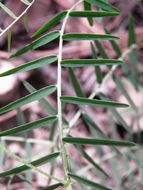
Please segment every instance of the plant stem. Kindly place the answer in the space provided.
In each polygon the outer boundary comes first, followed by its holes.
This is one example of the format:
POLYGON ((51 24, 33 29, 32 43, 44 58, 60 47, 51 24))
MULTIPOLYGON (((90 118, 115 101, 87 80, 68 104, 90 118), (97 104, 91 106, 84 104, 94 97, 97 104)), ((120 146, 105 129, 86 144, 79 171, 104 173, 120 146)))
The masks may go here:
POLYGON ((19 14, 21 15, 19 16, 9 25, 8 26, 6 29, 0 29, 0 33, 1 31, 0 36, 1 36, 6 32, 17 22, 19 22, 17 21, 21 19, 19 18, 22 18, 24 14, 28 13, 27 12, 31 7, 35 1, 36 0, 33 0, 22 13, 23 14, 19 14))
POLYGON ((66 25, 69 17, 69 13, 78 5, 84 0, 80 0, 69 9, 67 13, 65 18, 64 19, 62 27, 60 33, 59 45, 58 62, 58 68, 57 85, 57 96, 58 114, 58 122, 60 134, 60 139, 61 151, 63 164, 65 179, 66 182, 67 180, 67 190, 72 190, 72 185, 71 187, 70 179, 68 175, 68 164, 67 153, 65 145, 62 139, 63 139, 64 135, 65 137, 64 130, 62 122, 62 104, 60 98, 62 94, 62 72, 61 63, 62 59, 63 43, 63 37, 66 25))

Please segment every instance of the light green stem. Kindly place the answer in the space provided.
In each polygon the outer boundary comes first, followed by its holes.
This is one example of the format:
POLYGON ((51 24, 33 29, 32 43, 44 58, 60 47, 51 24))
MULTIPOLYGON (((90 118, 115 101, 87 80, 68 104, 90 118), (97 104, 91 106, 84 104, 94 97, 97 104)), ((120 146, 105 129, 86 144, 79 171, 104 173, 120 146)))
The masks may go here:
POLYGON ((23 164, 34 170, 43 175, 50 178, 55 180, 61 183, 62 181, 57 178, 58 177, 52 176, 48 174, 42 170, 31 164, 27 161, 21 158, 15 154, 13 153, 5 147, 4 146, 0 144, 0 150, 1 150, 7 154, 9 156, 13 158, 23 164))
POLYGON ((62 122, 62 104, 60 98, 62 94, 62 72, 61 63, 62 59, 63 43, 63 37, 66 25, 69 17, 69 13, 78 5, 82 2, 84 1, 82 0, 80 0, 69 9, 67 13, 65 18, 64 19, 60 33, 59 45, 58 62, 58 68, 57 85, 57 96, 58 114, 58 122, 60 133, 60 139, 61 151, 63 164, 65 179, 65 185, 67 190, 72 190, 72 188, 69 176, 68 175, 68 164, 67 153, 65 145, 62 139, 63 139, 64 135, 65 137, 64 130, 62 122))

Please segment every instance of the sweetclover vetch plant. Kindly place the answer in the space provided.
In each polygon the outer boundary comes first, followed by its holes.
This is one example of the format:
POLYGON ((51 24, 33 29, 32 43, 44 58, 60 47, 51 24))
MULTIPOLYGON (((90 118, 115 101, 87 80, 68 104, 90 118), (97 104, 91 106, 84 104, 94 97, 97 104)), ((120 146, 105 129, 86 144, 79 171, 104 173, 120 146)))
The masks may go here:
MULTIPOLYGON (((85 189, 95 189, 110 190, 112 188, 105 184, 98 184, 95 179, 90 179, 90 177, 78 175, 74 173, 71 167, 67 145, 72 144, 90 164, 94 166, 98 170, 103 173, 106 177, 110 177, 106 171, 99 165, 97 164, 95 159, 89 156, 86 151, 84 145, 99 146, 109 146, 115 151, 119 152, 118 147, 131 147, 136 145, 132 142, 115 140, 110 139, 95 125, 93 121, 86 112, 85 106, 100 106, 111 109, 118 108, 128 108, 127 104, 106 100, 102 93, 100 95, 101 99, 96 99, 95 96, 101 92, 102 87, 109 75, 111 75, 117 66, 120 65, 125 64, 121 55, 120 59, 97 59, 96 55, 95 55, 93 43, 91 43, 91 48, 95 56, 91 59, 63 59, 62 54, 64 41, 83 40, 95 41, 96 45, 100 46, 99 41, 102 40, 106 40, 114 42, 118 37, 108 34, 71 33, 65 33, 65 28, 70 17, 78 18, 84 17, 88 19, 90 25, 94 24, 93 19, 99 17, 115 16, 119 15, 119 10, 111 5, 106 1, 100 0, 80 0, 73 5, 69 10, 61 12, 51 19, 33 34, 34 40, 30 43, 11 55, 11 58, 19 56, 29 51, 34 50, 51 42, 58 38, 59 40, 58 54, 39 58, 26 63, 0 74, 0 77, 4 77, 10 75, 25 72, 57 62, 57 84, 44 87, 44 88, 37 90, 29 83, 25 81, 23 82, 25 87, 29 92, 30 94, 6 105, 0 109, 0 114, 3 114, 12 110, 19 109, 23 106, 34 101, 38 101, 51 115, 29 123, 22 124, 19 126, 0 132, 0 137, 10 136, 20 132, 25 132, 39 128, 49 124, 53 125, 57 125, 59 133, 58 136, 59 149, 52 149, 52 153, 36 160, 32 160, 31 162, 21 158, 9 150, 1 143, 0 147, 1 151, 14 159, 18 160, 22 165, 0 173, 0 177, 10 177, 21 173, 31 169, 42 174, 49 179, 54 181, 54 184, 42 189, 56 189, 59 187, 69 190, 76 189, 75 182, 85 185, 85 189), (89 67, 95 67, 96 71, 97 80, 99 84, 97 91, 93 91, 89 97, 86 97, 82 89, 74 71, 74 68, 89 67), (88 126, 93 127, 102 138, 85 138, 73 137, 70 132, 72 127, 80 116, 81 116, 88 126), (62 179, 57 176, 52 175, 52 172, 48 173, 37 167, 54 160, 58 157, 61 157, 62 161, 62 167, 64 175, 62 179), (75 92, 77 96, 66 96, 62 95, 62 71, 63 67, 68 69, 70 79, 75 92), (67 121, 63 113, 63 106, 65 103, 78 105, 80 109, 72 121, 67 121), (57 92, 57 109, 51 106, 44 97, 50 95, 55 92, 57 92), (100 65, 105 65, 109 67, 109 72, 103 79, 101 75, 100 65), (49 32, 47 31, 53 27, 62 21, 61 29, 56 31, 49 32), (81 4, 83 4, 84 9, 80 11, 75 11, 76 7, 81 4), (99 11, 93 11, 92 6, 96 6, 99 11), (39 35, 43 35, 40 38, 39 35)), ((29 1, 22 1, 30 5, 29 1)))

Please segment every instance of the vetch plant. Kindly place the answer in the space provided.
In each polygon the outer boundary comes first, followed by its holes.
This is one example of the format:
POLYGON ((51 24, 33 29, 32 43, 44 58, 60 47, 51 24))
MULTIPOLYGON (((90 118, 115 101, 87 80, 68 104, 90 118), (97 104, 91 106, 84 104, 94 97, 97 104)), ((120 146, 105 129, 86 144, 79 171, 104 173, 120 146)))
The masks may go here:
MULTIPOLYGON (((103 145, 111 147, 115 152, 121 152, 115 147, 131 147, 136 145, 134 143, 127 141, 122 141, 109 139, 95 124, 84 109, 84 106, 100 106, 111 109, 118 108, 126 108, 129 106, 123 103, 106 100, 102 95, 102 99, 96 99, 95 96, 100 90, 92 93, 90 97, 86 97, 82 89, 73 68, 77 68, 90 66, 95 67, 96 71, 97 80, 99 83, 100 88, 105 81, 108 74, 102 79, 100 68, 101 65, 105 65, 111 68, 109 72, 113 73, 114 69, 119 65, 123 65, 124 63, 122 59, 110 59, 105 56, 104 59, 97 59, 95 55, 93 59, 63 59, 62 52, 63 54, 63 45, 64 41, 81 40, 89 40, 95 41, 96 45, 101 49, 100 43, 97 43, 101 40, 106 40, 111 41, 115 48, 114 40, 118 40, 118 37, 108 34, 99 34, 71 33, 65 34, 65 30, 69 17, 86 17, 88 20, 90 25, 94 25, 93 19, 98 17, 115 16, 119 15, 119 10, 102 0, 80 0, 73 5, 69 10, 61 12, 51 19, 33 34, 34 40, 30 43, 11 55, 11 58, 19 56, 29 51, 34 50, 58 38, 59 40, 58 54, 39 58, 24 64, 0 74, 1 77, 28 71, 38 68, 57 62, 57 84, 45 87, 37 91, 32 85, 25 81, 24 80, 24 85, 30 94, 0 108, 0 114, 3 114, 14 109, 22 108, 20 107, 34 101, 39 101, 40 103, 51 115, 29 123, 22 124, 19 126, 0 132, 0 137, 4 137, 10 135, 31 130, 42 127, 48 124, 57 124, 59 131, 59 150, 39 159, 29 162, 26 160, 22 159, 5 148, 5 146, 1 144, 0 149, 8 155, 22 163, 23 165, 4 172, 0 173, 0 177, 4 177, 18 175, 24 171, 32 169, 55 181, 55 184, 42 189, 55 189, 59 187, 62 187, 68 190, 72 190, 74 188, 73 179, 79 183, 94 189, 110 190, 111 188, 105 185, 100 184, 95 181, 85 177, 77 175, 76 173, 72 173, 72 169, 70 167, 70 161, 68 155, 67 144, 73 144, 75 147, 88 162, 105 175, 109 177, 108 173, 99 165, 98 165, 94 159, 87 154, 84 145, 101 146, 103 145), (88 126, 93 127, 103 138, 80 138, 71 136, 71 129, 76 120, 68 122, 63 113, 63 104, 67 104, 65 103, 78 105, 81 111, 77 113, 77 118, 81 116, 88 126), (62 168, 64 172, 63 178, 61 179, 38 168, 39 165, 42 165, 55 159, 60 156, 62 159, 62 168), (69 74, 76 96, 71 96, 70 94, 67 96, 62 95, 62 72, 63 67, 68 69, 69 74), (53 107, 43 98, 57 91, 57 109, 53 107), (60 22, 62 20, 62 26, 60 30, 49 32, 47 31, 60 22), (80 11, 75 11, 75 8, 82 3, 84 6, 84 10, 80 11), (95 5, 100 10, 96 11, 92 10, 92 5, 95 5), (47 33, 43 35, 44 31, 47 33), (41 38, 37 36, 42 35, 41 38)), ((22 0, 22 2, 28 5, 30 5, 29 1, 22 0)), ((119 54, 119 50, 116 45, 116 49, 119 54)), ((94 48, 92 43, 92 49, 94 53, 94 48)))

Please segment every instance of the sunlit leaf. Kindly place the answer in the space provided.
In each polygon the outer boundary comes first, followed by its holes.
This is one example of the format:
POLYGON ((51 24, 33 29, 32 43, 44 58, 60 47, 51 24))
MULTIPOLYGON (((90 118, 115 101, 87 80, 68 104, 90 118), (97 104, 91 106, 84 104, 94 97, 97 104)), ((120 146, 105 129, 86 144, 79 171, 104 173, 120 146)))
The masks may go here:
POLYGON ((27 0, 19 0, 22 2, 26 5, 30 5, 30 2, 27 0))
POLYGON ((9 8, 2 3, 0 1, 0 6, 8 15, 14 19, 18 18, 17 17, 9 8))

